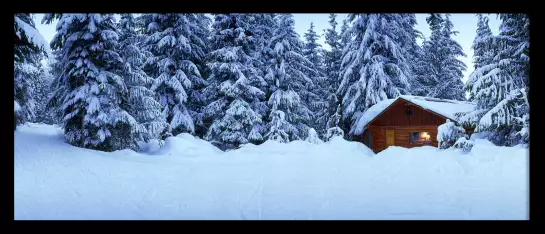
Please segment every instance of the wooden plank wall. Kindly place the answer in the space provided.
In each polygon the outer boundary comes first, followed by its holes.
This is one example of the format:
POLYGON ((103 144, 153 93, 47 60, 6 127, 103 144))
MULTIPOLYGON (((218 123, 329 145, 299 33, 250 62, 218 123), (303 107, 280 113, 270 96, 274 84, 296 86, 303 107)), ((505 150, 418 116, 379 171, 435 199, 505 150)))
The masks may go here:
MULTIPOLYGON (((386 149, 386 130, 391 129, 395 130, 395 144, 393 145, 409 148, 416 147, 410 143, 410 132, 428 132, 430 135, 430 140, 432 141, 432 145, 436 147, 438 146, 437 138, 437 126, 433 125, 423 126, 382 126, 372 125, 367 128, 372 134, 373 141, 373 145, 372 149, 376 152, 379 152, 386 149)), ((417 146, 421 145, 416 145, 417 146)))

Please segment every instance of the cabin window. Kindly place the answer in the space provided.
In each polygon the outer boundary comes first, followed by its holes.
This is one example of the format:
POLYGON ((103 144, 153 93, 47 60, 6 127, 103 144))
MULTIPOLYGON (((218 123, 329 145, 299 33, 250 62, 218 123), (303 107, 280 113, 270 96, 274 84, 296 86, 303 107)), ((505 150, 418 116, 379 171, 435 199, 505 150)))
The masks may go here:
POLYGON ((410 132, 410 144, 415 145, 432 145, 431 138, 430 134, 427 132, 410 132))

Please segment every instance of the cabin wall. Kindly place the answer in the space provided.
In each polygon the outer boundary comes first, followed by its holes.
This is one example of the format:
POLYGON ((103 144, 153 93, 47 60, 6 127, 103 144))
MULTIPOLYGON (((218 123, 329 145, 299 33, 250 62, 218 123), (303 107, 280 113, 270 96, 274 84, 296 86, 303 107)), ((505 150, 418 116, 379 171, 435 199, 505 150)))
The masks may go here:
POLYGON ((387 148, 386 145, 386 130, 394 130, 394 145, 407 148, 419 147, 424 145, 417 144, 413 145, 410 141, 410 132, 427 132, 430 136, 432 146, 437 147, 438 145, 437 138, 437 134, 438 130, 436 125, 420 126, 386 126, 371 125, 367 129, 371 134, 372 140, 372 144, 371 149, 375 152, 379 152, 387 148))
MULTIPOLYGON (((379 152, 386 149, 386 130, 394 130, 394 145, 407 148, 424 146, 420 144, 411 144, 410 139, 410 132, 426 132, 430 135, 431 145, 435 147, 438 147, 437 136, 438 126, 445 123, 446 119, 443 117, 413 104, 402 99, 395 102, 368 125, 365 132, 369 132, 371 140, 370 148, 375 152, 379 152), (406 115, 406 111, 407 107, 411 111, 411 115, 406 115)), ((359 140, 363 143, 367 140, 365 134, 357 138, 359 140)))

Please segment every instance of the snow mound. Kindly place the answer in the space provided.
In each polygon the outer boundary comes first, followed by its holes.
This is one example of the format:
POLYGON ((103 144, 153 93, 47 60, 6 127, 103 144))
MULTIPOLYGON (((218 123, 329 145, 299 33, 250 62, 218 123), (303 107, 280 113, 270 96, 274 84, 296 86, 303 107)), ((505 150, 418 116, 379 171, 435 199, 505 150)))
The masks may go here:
POLYGON ((330 149, 336 153, 342 153, 348 155, 371 156, 376 155, 373 151, 365 145, 359 142, 345 140, 342 136, 334 136, 330 141, 326 143, 321 145, 322 150, 330 149))
POLYGON ((358 142, 348 142, 339 137, 321 145, 298 140, 287 144, 270 141, 260 145, 248 144, 239 149, 222 153, 207 142, 186 134, 169 138, 162 149, 154 151, 155 157, 129 150, 103 152, 74 147, 66 143, 61 129, 55 126, 28 123, 17 128, 14 135, 14 216, 15 220, 36 219, 102 220, 117 219, 192 219, 212 219, 291 220, 326 219, 418 220, 439 219, 508 220, 529 218, 528 177, 529 153, 525 147, 498 147, 478 138, 471 152, 463 154, 456 150, 442 150, 429 146, 408 149, 392 146, 377 154, 358 142), (221 157, 183 157, 221 155, 221 157))
POLYGON ((331 141, 323 143, 313 143, 306 141, 298 140, 287 143, 282 143, 272 140, 267 141, 260 145, 246 144, 239 149, 226 152, 230 155, 267 155, 297 157, 303 157, 307 156, 318 157, 348 157, 352 156, 359 157, 368 157, 374 155, 373 151, 363 144, 358 142, 347 141, 341 137, 334 137, 331 141))
POLYGON ((189 157, 193 157, 214 155, 223 154, 223 151, 214 146, 210 143, 204 140, 197 138, 190 134, 186 133, 182 133, 174 137, 168 137, 165 141, 163 147, 158 148, 156 142, 153 142, 151 147, 147 149, 146 153, 153 155, 185 156, 189 157))

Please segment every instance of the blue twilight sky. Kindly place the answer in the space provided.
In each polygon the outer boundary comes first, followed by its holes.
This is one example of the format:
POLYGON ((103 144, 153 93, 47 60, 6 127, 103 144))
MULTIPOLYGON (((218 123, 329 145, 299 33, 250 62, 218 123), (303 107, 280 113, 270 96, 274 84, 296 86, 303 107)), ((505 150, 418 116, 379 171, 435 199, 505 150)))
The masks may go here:
MULTIPOLYGON (((467 56, 459 58, 465 63, 468 68, 464 73, 463 81, 465 82, 470 73, 473 71, 472 57, 473 53, 471 46, 476 33, 477 25, 477 19, 475 14, 451 14, 451 20, 454 26, 454 29, 460 33, 453 37, 462 47, 467 56)), ((301 37, 306 33, 310 26, 310 22, 314 22, 315 30, 320 36, 319 42, 327 49, 329 48, 324 42, 323 33, 329 26, 329 14, 293 14, 295 21, 295 29, 301 37)), ((41 24, 41 20, 44 14, 36 14, 33 16, 37 28, 47 41, 51 41, 55 33, 55 28, 56 22, 49 25, 41 24)), ((425 37, 430 37, 430 32, 429 27, 425 20, 428 14, 416 14, 417 22, 416 29, 422 32, 425 37)), ((497 35, 499 31, 500 21, 495 14, 491 14, 489 23, 493 34, 497 35)), ((346 18, 348 14, 338 14, 337 19, 337 31, 339 31, 342 24, 342 20, 346 18)))

